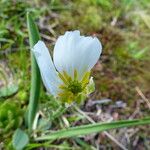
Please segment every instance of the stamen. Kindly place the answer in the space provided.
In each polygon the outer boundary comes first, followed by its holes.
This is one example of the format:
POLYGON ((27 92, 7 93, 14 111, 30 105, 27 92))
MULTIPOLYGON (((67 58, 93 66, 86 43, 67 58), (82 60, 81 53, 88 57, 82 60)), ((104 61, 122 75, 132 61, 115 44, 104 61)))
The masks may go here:
POLYGON ((74 80, 77 80, 78 75, 77 74, 77 70, 75 68, 74 73, 74 80))
POLYGON ((90 72, 86 72, 83 77, 81 82, 82 84, 83 89, 88 83, 89 82, 90 72))
POLYGON ((67 90, 67 87, 64 85, 60 85, 59 88, 63 90, 67 90))
POLYGON ((63 74, 66 80, 69 82, 72 80, 70 76, 64 71, 63 70, 63 74))
POLYGON ((58 75, 62 81, 66 84, 68 84, 68 83, 64 76, 60 73, 58 73, 58 75))

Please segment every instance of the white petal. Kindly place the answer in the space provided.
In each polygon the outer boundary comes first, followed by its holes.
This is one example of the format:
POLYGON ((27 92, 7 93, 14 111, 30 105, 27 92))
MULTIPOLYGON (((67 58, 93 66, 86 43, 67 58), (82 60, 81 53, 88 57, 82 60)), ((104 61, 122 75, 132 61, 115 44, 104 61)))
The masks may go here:
POLYGON ((79 79, 81 79, 85 72, 90 71, 93 66, 95 65, 99 58, 102 50, 101 42, 100 44, 99 40, 95 37, 88 37, 80 36, 80 32, 78 31, 74 31, 72 32, 66 32, 65 35, 59 37, 54 48, 54 63, 56 67, 59 72, 64 71, 66 71, 69 75, 73 77, 74 70, 76 69, 79 75, 79 79))
POLYGON ((50 54, 48 50, 48 49, 44 43, 45 42, 39 41, 38 42, 38 43, 34 45, 33 49, 32 50, 34 54, 38 64, 42 78, 44 84, 48 92, 54 95, 55 96, 57 95, 58 91, 58 86, 59 86, 61 81, 60 80, 57 74, 57 72, 52 61, 50 54))

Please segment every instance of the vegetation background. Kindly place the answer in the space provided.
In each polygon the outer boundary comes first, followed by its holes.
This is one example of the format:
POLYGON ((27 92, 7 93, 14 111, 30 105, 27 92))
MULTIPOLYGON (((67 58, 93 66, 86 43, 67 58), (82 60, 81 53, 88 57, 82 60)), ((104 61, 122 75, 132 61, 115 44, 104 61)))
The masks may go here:
MULTIPOLYGON (((40 31, 42 39, 46 42, 47 46, 52 50, 58 36, 69 30, 80 30, 82 34, 89 35, 95 35, 100 39, 103 46, 103 52, 101 58, 94 68, 92 74, 96 83, 96 91, 89 97, 81 108, 84 113, 89 115, 90 118, 96 122, 126 119, 139 118, 150 115, 150 14, 150 4, 149 0, 42 0, 0 0, 0 148, 8 149, 12 149, 11 144, 12 135, 16 128, 22 126, 24 113, 28 103, 30 84, 30 56, 26 18, 26 11, 32 12, 40 31)), ((120 146, 104 133, 90 135, 76 139, 72 138, 56 141, 49 147, 53 149, 93 149, 94 147, 98 149, 119 149, 120 146)), ((141 126, 136 128, 122 129, 109 131, 110 135, 127 148, 141 150, 150 149, 150 126, 141 126)), ((81 114, 73 112, 55 119, 54 123, 50 125, 54 130, 68 125, 73 126, 89 123, 81 114)), ((43 91, 40 97, 41 106, 41 110, 46 107, 51 110, 56 110, 58 106, 54 102, 52 97, 49 96, 43 91)), ((46 116, 46 121, 49 121, 48 116, 46 116)))

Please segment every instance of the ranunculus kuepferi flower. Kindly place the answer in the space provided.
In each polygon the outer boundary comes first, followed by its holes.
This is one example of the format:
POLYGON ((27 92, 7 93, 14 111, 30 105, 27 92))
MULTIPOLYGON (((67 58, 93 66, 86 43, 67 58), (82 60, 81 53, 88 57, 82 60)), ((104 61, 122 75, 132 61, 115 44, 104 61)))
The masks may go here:
POLYGON ((53 55, 53 62, 48 49, 44 43, 45 42, 39 41, 38 41, 37 45, 36 43, 32 50, 34 54, 38 64, 43 82, 48 92, 61 100, 65 102, 70 103, 74 101, 79 102, 94 90, 94 83, 92 77, 90 77, 90 72, 91 70, 98 60, 100 56, 102 49, 102 47, 100 41, 95 37, 86 36, 81 36, 79 31, 67 31, 66 33, 58 38, 55 45, 53 55))

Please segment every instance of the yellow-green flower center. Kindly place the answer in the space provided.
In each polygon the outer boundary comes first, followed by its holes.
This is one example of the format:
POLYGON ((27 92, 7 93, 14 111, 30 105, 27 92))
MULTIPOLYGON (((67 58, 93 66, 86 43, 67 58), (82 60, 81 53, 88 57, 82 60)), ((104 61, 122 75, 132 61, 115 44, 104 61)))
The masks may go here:
POLYGON ((71 81, 68 86, 68 90, 72 92, 73 94, 77 94, 83 91, 81 90, 83 89, 82 86, 82 84, 76 80, 72 81, 71 81))
POLYGON ((71 77, 64 71, 61 73, 59 73, 59 76, 60 78, 63 82, 62 86, 61 84, 59 88, 61 89, 61 92, 59 93, 59 97, 65 101, 70 102, 77 98, 77 97, 80 93, 84 92, 85 88, 89 82, 89 80, 90 72, 85 73, 85 74, 81 80, 79 82, 78 78, 78 74, 76 70, 74 71, 74 75, 75 76, 71 77))

